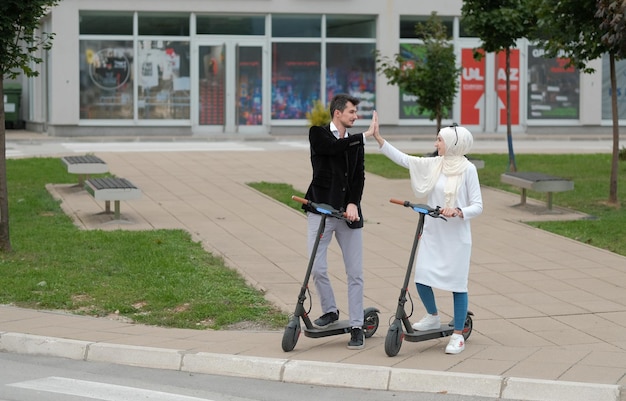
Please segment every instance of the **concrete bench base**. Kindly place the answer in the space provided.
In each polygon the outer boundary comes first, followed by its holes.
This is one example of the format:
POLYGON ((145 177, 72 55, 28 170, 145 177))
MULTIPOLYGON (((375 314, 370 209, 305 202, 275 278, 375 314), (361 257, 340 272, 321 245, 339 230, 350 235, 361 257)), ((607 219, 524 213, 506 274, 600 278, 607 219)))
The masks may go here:
POLYGON ((116 220, 120 220, 120 201, 132 200, 141 198, 141 190, 125 178, 107 177, 102 178, 93 178, 85 180, 85 189, 97 200, 105 200, 105 213, 111 213, 110 202, 114 201, 114 215, 116 220))
POLYGON ((570 180, 541 173, 533 172, 506 172, 501 175, 501 182, 521 188, 521 200, 520 205, 525 205, 527 197, 527 190, 547 193, 548 199, 547 206, 548 210, 552 210, 553 206, 553 193, 567 191, 574 189, 574 182, 570 180))
POLYGON ((66 165, 68 173, 73 174, 77 174, 79 178, 78 183, 79 186, 83 186, 86 179, 88 179, 91 174, 102 174, 109 171, 106 163, 101 159, 92 155, 86 155, 84 156, 70 156, 62 157, 61 161, 66 165))

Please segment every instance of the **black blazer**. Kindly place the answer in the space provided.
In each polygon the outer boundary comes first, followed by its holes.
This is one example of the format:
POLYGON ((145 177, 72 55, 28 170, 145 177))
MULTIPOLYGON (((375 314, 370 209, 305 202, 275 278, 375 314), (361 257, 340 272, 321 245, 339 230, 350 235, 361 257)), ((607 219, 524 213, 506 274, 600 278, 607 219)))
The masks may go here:
MULTIPOLYGON (((345 211, 348 203, 355 203, 358 208, 360 220, 348 225, 352 228, 363 228, 363 218, 360 203, 363 193, 365 176, 364 161, 364 138, 363 134, 348 135, 341 139, 337 139, 330 130, 330 124, 324 127, 318 126, 311 127, 309 131, 310 155, 313 173, 312 180, 305 197, 313 202, 328 204, 336 209, 345 211)), ((317 211, 303 204, 303 209, 316 213, 317 211)))

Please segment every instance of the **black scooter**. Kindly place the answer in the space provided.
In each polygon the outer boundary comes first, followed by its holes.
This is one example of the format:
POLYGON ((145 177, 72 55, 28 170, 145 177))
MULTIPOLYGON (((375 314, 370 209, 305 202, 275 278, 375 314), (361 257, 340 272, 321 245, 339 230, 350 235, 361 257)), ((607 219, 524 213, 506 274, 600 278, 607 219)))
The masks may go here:
MULTIPOLYGON (((304 323, 304 333, 306 337, 317 338, 350 333, 351 327, 348 320, 339 320, 323 328, 319 328, 313 325, 308 314, 311 308, 310 302, 308 312, 304 307, 304 302, 307 298, 306 293, 309 292, 308 285, 316 253, 325 228, 326 220, 328 216, 339 219, 346 220, 344 212, 335 209, 330 205, 315 203, 303 198, 292 196, 292 199, 313 208, 319 212, 322 216, 317 233, 317 237, 311 254, 303 283, 300 292, 294 314, 291 318, 285 329, 282 341, 282 347, 283 351, 288 352, 293 350, 299 338, 301 331, 301 327, 300 318, 304 323)), ((370 337, 377 331, 379 324, 379 310, 372 307, 364 309, 364 319, 363 330, 366 338, 370 337)))
MULTIPOLYGON (((454 322, 442 325, 437 329, 422 331, 418 331, 413 329, 409 319, 411 315, 407 315, 404 307, 407 300, 407 296, 410 279, 417 248, 423 229, 425 217, 427 215, 434 218, 440 218, 447 221, 446 218, 440 215, 440 207, 433 208, 429 206, 421 204, 413 204, 407 201, 402 201, 391 198, 390 202, 396 204, 408 207, 419 213, 419 218, 416 232, 405 277, 404 284, 401 290, 395 317, 389 328, 385 341, 385 351, 387 355, 391 357, 397 355, 401 347, 403 338, 410 342, 417 342, 450 336, 454 333, 454 322)), ((473 328, 472 312, 468 312, 462 334, 466 341, 469 337, 473 328)))

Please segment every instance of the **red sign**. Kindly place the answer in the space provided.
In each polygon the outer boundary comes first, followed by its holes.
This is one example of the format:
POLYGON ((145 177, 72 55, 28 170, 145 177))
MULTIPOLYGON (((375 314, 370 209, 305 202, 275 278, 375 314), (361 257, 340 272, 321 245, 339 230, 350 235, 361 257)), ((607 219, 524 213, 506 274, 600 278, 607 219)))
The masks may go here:
MULTIPOLYGON (((511 49, 510 54, 510 71, 509 75, 510 85, 510 105, 511 125, 519 125, 519 109, 520 87, 519 49, 511 49)), ((500 113, 499 120, 500 125, 507 125, 507 113, 506 90, 506 53, 503 51, 497 54, 496 79, 496 85, 498 96, 498 109, 500 113)))
POLYGON ((473 56, 473 48, 462 49, 462 66, 461 89, 460 93, 461 97, 461 125, 480 125, 484 106, 485 80, 485 60, 483 57, 480 61, 476 61, 473 56))

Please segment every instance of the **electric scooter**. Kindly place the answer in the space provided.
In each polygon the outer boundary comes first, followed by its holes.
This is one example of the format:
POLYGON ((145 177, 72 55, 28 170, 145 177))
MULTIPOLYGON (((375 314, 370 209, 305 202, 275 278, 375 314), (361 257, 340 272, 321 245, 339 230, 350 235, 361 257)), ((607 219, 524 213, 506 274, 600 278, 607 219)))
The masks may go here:
MULTIPOLYGON (((443 324, 437 329, 422 331, 418 331, 413 329, 409 319, 410 315, 406 315, 405 306, 412 269, 419 241, 422 234, 425 217, 427 215, 433 218, 440 218, 447 221, 445 217, 440 215, 440 207, 433 208, 427 205, 419 204, 413 204, 407 201, 403 201, 391 198, 389 202, 408 207, 419 213, 419 219, 407 269, 403 286, 401 290, 395 317, 389 328, 385 341, 385 351, 387 355, 391 357, 397 355, 401 347, 403 339, 410 342, 417 342, 450 336, 454 333, 454 320, 447 324, 443 324)), ((473 328, 472 312, 468 311, 462 333, 465 340, 469 338, 473 328)))
MULTIPOLYGON (((317 233, 317 237, 312 250, 305 276, 298 298, 294 313, 285 329, 282 341, 282 348, 286 353, 294 349, 302 330, 300 318, 304 324, 303 330, 306 337, 317 338, 350 333, 351 327, 348 320, 338 320, 323 328, 316 327, 311 321, 309 314, 311 307, 310 302, 308 311, 305 310, 304 303, 307 298, 306 294, 309 292, 308 284, 318 246, 324 232, 327 216, 347 221, 344 212, 335 209, 331 206, 326 204, 315 203, 309 200, 292 195, 292 199, 313 208, 319 212, 322 216, 317 233)), ((364 317, 363 330, 366 338, 370 337, 377 331, 379 324, 379 309, 370 307, 364 310, 364 317)))

